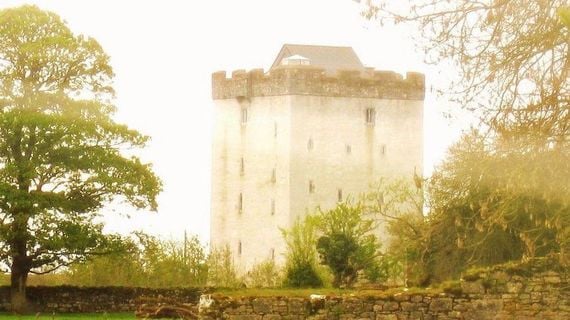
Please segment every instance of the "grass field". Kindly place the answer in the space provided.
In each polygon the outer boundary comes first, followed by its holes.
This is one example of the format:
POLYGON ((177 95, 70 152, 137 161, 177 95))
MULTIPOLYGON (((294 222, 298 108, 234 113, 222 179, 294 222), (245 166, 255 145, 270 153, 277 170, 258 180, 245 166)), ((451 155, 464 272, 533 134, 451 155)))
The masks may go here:
POLYGON ((23 316, 3 313, 0 313, 0 320, 6 319, 23 320, 70 320, 79 319, 83 320, 92 319, 98 319, 105 320, 103 319, 116 320, 128 319, 130 320, 135 319, 134 313, 124 313, 118 314, 114 313, 108 314, 99 313, 91 314, 56 314, 54 315, 50 314, 28 315, 23 316))

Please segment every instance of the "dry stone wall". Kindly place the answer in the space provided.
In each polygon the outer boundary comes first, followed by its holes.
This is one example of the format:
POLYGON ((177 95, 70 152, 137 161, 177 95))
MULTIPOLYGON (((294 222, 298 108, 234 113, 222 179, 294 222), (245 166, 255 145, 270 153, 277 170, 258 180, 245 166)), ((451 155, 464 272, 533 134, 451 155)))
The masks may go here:
MULTIPOLYGON (((529 320, 533 319, 548 320, 570 320, 570 271, 548 259, 541 259, 527 265, 503 266, 467 273, 461 281, 449 283, 440 291, 412 289, 408 291, 394 292, 370 291, 337 297, 319 297, 312 299, 308 297, 228 297, 217 294, 200 296, 202 292, 198 289, 155 289, 112 287, 88 288, 66 286, 56 287, 30 287, 27 292, 34 309, 43 313, 100 312, 133 312, 143 303, 152 304, 154 299, 161 302, 168 301, 180 304, 198 304, 199 299, 208 303, 200 304, 199 319, 206 320, 222 319, 233 320, 351 319, 398 320, 433 320, 462 319, 467 320, 506 319, 529 320)), ((9 311, 9 287, 0 287, 0 311, 9 311)))
POLYGON ((414 320, 421 319, 425 320, 462 319, 468 320, 507 319, 528 320, 532 319, 557 320, 570 319, 570 301, 569 272, 561 268, 552 271, 546 260, 540 265, 530 267, 500 268, 472 273, 468 275, 460 282, 450 284, 440 293, 431 293, 427 291, 407 291, 390 294, 372 294, 367 296, 329 297, 322 299, 275 297, 246 297, 240 298, 214 297, 211 307, 201 309, 201 319, 256 320, 315 319, 337 319, 414 320))
MULTIPOLYGON (((133 288, 123 287, 99 287, 95 288, 85 287, 63 286, 51 287, 45 286, 27 287, 27 295, 33 310, 45 313, 92 313, 115 312, 133 312, 143 303, 155 300, 169 300, 178 301, 182 303, 197 303, 201 291, 195 288, 171 289, 133 288)), ((0 288, 0 312, 6 312, 10 310, 10 288, 5 286, 0 288)))

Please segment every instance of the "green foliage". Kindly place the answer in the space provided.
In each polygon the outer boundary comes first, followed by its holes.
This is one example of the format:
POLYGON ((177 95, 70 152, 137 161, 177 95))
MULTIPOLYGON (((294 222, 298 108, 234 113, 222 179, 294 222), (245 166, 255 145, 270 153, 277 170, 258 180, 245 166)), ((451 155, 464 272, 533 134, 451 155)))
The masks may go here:
POLYGON ((242 283, 238 277, 232 257, 230 248, 227 246, 225 247, 217 248, 213 248, 207 259, 207 285, 220 288, 234 288, 241 287, 242 283))
POLYGON ((451 275, 456 275, 467 267, 475 265, 485 266, 528 257, 543 256, 550 253, 563 253, 568 247, 567 231, 570 220, 570 187, 567 183, 570 178, 570 157, 567 148, 535 148, 526 142, 524 149, 519 148, 520 136, 514 141, 506 138, 489 139, 475 131, 463 137, 461 141, 450 149, 449 158, 435 172, 430 183, 429 192, 432 199, 430 252, 432 256, 432 269, 451 275), (437 263, 446 256, 446 263, 437 263))
POLYGON ((73 265, 67 273, 67 284, 83 286, 115 286, 156 287, 161 288, 170 287, 183 287, 202 286, 206 284, 207 271, 206 254, 203 247, 195 236, 181 242, 170 240, 162 240, 156 237, 138 231, 133 237, 125 241, 125 250, 119 253, 90 258, 86 263, 73 265))
POLYGON ((567 28, 570 28, 570 8, 568 7, 561 7, 559 8, 558 9, 558 14, 562 23, 566 25, 567 28))
POLYGON ((364 270, 364 275, 369 282, 376 283, 384 283, 399 284, 399 278, 403 273, 403 268, 402 264, 399 259, 392 254, 388 253, 381 256, 377 263, 372 264, 364 270))
POLYGON ((315 288, 322 287, 324 284, 316 269, 317 269, 315 265, 306 263, 304 264, 298 264, 287 266, 284 284, 285 287, 290 287, 301 288, 308 287, 315 288))
POLYGON ((280 270, 276 264, 274 260, 267 260, 253 266, 247 273, 244 278, 245 285, 249 288, 272 288, 279 287, 283 282, 283 277, 280 270))
POLYGON ((479 117, 487 130, 484 134, 476 132, 465 135, 459 143, 450 149, 449 159, 442 164, 433 175, 428 190, 431 210, 420 247, 425 268, 435 282, 456 275, 470 265, 488 265, 525 257, 541 256, 552 252, 559 253, 562 262, 570 263, 570 216, 569 211, 570 151, 569 143, 570 97, 569 13, 566 0, 542 0, 482 1, 415 0, 402 6, 401 1, 379 0, 369 2, 367 16, 384 22, 391 21, 415 24, 420 32, 416 38, 426 53, 426 59, 439 65, 452 65, 457 76, 443 93, 479 117))
POLYGON ((419 32, 413 36, 420 49, 424 49, 426 61, 448 69, 442 71, 449 75, 450 81, 443 83, 436 80, 434 84, 441 87, 444 94, 459 106, 475 113, 487 127, 498 133, 507 131, 523 135, 529 132, 544 141, 549 138, 567 143, 570 132, 569 122, 570 94, 570 29, 567 25, 568 0, 455 1, 441 0, 413 0, 404 2, 397 0, 372 0, 367 3, 369 9, 366 16, 386 22, 406 23, 419 32))
POLYGON ((138 248, 132 239, 124 239, 125 250, 106 255, 89 257, 85 262, 72 265, 65 273, 66 279, 66 284, 82 286, 142 286, 143 269, 138 257, 138 248))
POLYGON ((317 252, 315 247, 316 239, 316 226, 315 221, 311 216, 307 216, 303 220, 297 219, 290 230, 281 230, 287 246, 287 260, 285 269, 285 278, 284 285, 290 287, 319 287, 323 286, 323 282, 317 270, 317 252))
POLYGON ((142 163, 137 157, 125 157, 120 150, 143 147, 149 138, 111 119, 114 112, 112 80, 114 75, 107 56, 95 39, 74 35, 56 14, 40 10, 35 5, 0 10, 0 111, 0 256, 2 263, 11 269, 14 292, 19 292, 21 300, 14 307, 22 306, 26 279, 29 272, 46 273, 82 260, 89 255, 110 252, 120 239, 103 234, 101 224, 95 222, 100 208, 113 199, 123 200, 137 208, 157 209, 156 195, 161 191, 161 183, 151 170, 150 165, 142 163))
MULTIPOLYGON (((317 250, 321 259, 321 263, 329 267, 334 275, 333 286, 338 287, 342 286, 351 287, 357 278, 358 272, 368 269, 375 270, 379 268, 378 262, 380 246, 373 232, 375 225, 373 220, 364 218, 364 207, 360 203, 353 205, 347 201, 339 204, 335 208, 325 212, 321 211, 315 218, 318 229, 322 235, 317 239, 317 250)), ((370 272, 371 276, 379 272, 370 272)))
POLYGON ((419 176, 415 176, 413 181, 405 179, 381 179, 372 186, 372 190, 364 196, 364 209, 384 224, 386 232, 390 235, 389 244, 384 255, 381 260, 382 267, 387 281, 393 284, 404 284, 408 286, 416 286, 424 284, 426 279, 425 267, 425 252, 428 229, 426 218, 423 214, 425 200, 423 188, 424 183, 419 176))

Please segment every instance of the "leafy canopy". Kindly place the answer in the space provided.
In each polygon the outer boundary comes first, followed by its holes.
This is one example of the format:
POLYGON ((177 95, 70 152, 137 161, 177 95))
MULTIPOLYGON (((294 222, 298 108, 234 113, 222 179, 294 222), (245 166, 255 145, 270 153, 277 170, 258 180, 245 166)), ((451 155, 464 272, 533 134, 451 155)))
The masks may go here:
POLYGON ((284 285, 288 287, 323 287, 323 280, 318 271, 317 252, 315 245, 317 238, 317 229, 316 220, 311 216, 305 216, 303 219, 297 218, 289 230, 281 230, 284 239, 287 247, 284 285))
POLYGON ((365 15, 380 21, 412 24, 419 31, 415 39, 421 49, 425 50, 427 62, 439 65, 447 64, 451 67, 445 73, 456 72, 457 76, 443 91, 459 105, 478 113, 485 124, 497 131, 520 135, 532 132, 532 138, 540 142, 551 141, 558 143, 568 143, 570 112, 570 39, 568 0, 485 0, 481 1, 415 0, 406 3, 396 0, 373 0, 368 3, 365 15))
POLYGON ((111 119, 114 112, 112 80, 114 75, 107 56, 96 40, 72 33, 60 17, 53 13, 40 10, 35 5, 0 10, 0 245, 0 258, 4 264, 9 265, 16 260, 20 261, 21 271, 46 272, 80 259, 89 254, 100 253, 113 242, 113 238, 102 234, 102 224, 95 222, 98 210, 114 199, 122 200, 138 208, 157 209, 156 195, 161 191, 161 182, 151 170, 150 165, 141 162, 139 158, 124 156, 126 150, 143 147, 149 138, 111 119))
POLYGON ((365 212, 363 206, 360 202, 354 205, 348 202, 341 202, 333 209, 326 211, 321 211, 315 218, 321 235, 317 241, 317 250, 321 258, 321 263, 328 266, 334 275, 333 286, 337 287, 344 286, 350 287, 356 281, 359 271, 377 268, 380 246, 373 232, 376 228, 375 221, 364 216, 365 212))

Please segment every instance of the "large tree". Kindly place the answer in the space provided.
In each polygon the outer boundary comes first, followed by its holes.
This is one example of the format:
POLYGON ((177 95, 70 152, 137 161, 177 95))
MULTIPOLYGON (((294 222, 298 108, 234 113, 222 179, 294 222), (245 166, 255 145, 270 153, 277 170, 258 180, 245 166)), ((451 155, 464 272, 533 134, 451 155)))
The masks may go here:
POLYGON ((367 16, 384 22, 409 23, 419 30, 416 36, 417 45, 425 51, 427 62, 448 66, 448 73, 456 73, 457 77, 442 91, 466 109, 476 111, 486 125, 502 134, 525 135, 530 132, 536 144, 568 144, 570 132, 570 31, 564 24, 567 0, 484 0, 480 1, 462 0, 453 1, 443 0, 414 0, 406 3, 396 0, 372 0, 367 7, 367 16))
POLYGON ((568 5, 566 0, 486 0, 480 1, 414 0, 404 4, 400 1, 378 0, 369 2, 367 14, 384 22, 410 23, 418 28, 417 40, 420 47, 425 50, 428 62, 451 66, 446 71, 455 72, 457 77, 442 91, 464 108, 475 112, 482 121, 485 134, 470 137, 479 144, 476 149, 462 148, 452 150, 450 159, 436 171, 431 190, 435 210, 449 218, 458 213, 451 226, 462 231, 456 241, 461 246, 465 236, 482 232, 485 240, 505 229, 524 243, 522 251, 526 257, 540 254, 541 250, 558 251, 563 261, 567 259, 570 248, 569 212, 570 194, 568 187, 570 152, 570 31, 568 24, 568 5))
POLYGON ((0 11, 0 260, 11 272, 12 305, 14 310, 23 312, 26 302, 26 281, 29 273, 45 273, 83 259, 89 255, 107 252, 115 237, 102 234, 102 224, 95 222, 99 211, 104 204, 115 199, 129 203, 135 207, 157 209, 156 197, 161 189, 161 183, 151 170, 150 165, 142 163, 137 157, 124 156, 126 149, 143 147, 149 138, 116 122, 111 117, 114 113, 112 80, 114 75, 107 56, 96 40, 72 33, 61 19, 54 13, 43 11, 34 6, 24 6, 0 11))

